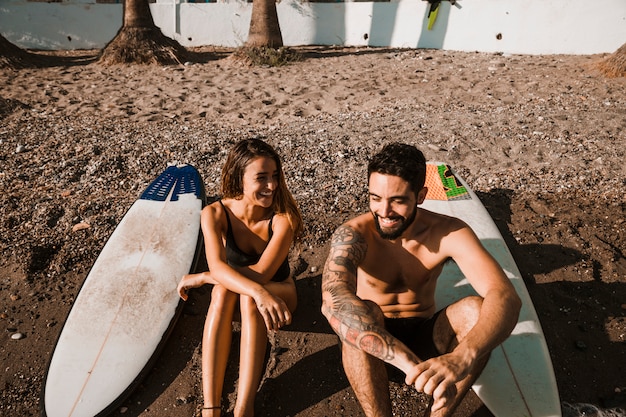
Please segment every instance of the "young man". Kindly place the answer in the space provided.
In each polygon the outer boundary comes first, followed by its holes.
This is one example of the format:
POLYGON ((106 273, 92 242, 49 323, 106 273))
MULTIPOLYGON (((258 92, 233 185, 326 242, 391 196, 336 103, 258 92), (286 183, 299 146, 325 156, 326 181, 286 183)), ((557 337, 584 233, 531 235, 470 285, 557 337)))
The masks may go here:
POLYGON ((406 383, 433 397, 430 416, 450 416, 485 366, 490 352, 507 338, 516 324, 521 303, 512 285, 498 264, 484 248, 472 230, 463 221, 419 208, 427 193, 425 184, 426 164, 423 154, 413 146, 395 143, 385 146, 368 164, 370 211, 343 224, 333 234, 330 251, 323 273, 322 294, 323 302, 322 311, 341 341, 343 365, 348 378, 367 416, 392 416, 385 361, 406 373, 406 383), (465 298, 436 312, 435 287, 444 263, 450 259, 454 260, 479 295, 465 298))

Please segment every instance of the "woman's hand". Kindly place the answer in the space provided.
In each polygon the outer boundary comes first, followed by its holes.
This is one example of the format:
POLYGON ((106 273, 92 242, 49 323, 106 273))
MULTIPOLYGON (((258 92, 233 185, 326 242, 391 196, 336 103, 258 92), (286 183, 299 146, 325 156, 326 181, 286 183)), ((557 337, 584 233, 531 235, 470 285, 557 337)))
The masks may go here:
POLYGON ((188 290, 193 288, 197 288, 211 281, 207 279, 209 272, 204 272, 197 274, 190 274, 184 275, 178 285, 177 290, 180 297, 185 301, 188 299, 188 290))
POLYGON ((285 302, 280 298, 273 296, 268 290, 263 289, 254 296, 254 298, 257 308, 264 320, 268 330, 277 330, 282 327, 291 323, 292 315, 285 302))

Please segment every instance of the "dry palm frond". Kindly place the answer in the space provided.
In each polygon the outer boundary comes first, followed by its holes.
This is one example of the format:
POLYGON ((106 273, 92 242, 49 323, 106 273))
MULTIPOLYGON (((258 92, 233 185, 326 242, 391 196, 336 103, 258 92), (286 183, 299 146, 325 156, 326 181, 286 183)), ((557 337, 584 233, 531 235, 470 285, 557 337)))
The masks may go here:
POLYGON ((264 46, 242 46, 235 51, 231 57, 233 61, 241 63, 248 66, 261 66, 278 67, 302 60, 302 56, 298 52, 286 47, 275 48, 264 46))

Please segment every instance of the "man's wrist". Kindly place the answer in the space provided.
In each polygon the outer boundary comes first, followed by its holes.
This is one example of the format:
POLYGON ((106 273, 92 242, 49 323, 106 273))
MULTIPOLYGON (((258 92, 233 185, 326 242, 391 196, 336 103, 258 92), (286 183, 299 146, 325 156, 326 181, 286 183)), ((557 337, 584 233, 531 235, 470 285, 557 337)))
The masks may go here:
POLYGON ((470 366, 475 363, 477 359, 481 356, 480 354, 480 350, 467 344, 463 342, 454 349, 452 353, 460 357, 462 361, 466 366, 470 366))

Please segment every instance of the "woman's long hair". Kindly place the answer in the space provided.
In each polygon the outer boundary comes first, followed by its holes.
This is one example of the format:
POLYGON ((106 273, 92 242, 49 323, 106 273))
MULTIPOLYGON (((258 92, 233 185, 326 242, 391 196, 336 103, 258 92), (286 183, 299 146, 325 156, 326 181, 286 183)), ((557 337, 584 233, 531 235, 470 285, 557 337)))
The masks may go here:
POLYGON ((272 203, 272 208, 275 213, 286 214, 289 221, 294 232, 294 238, 297 242, 302 235, 303 229, 303 223, 301 214, 297 204, 287 186, 282 166, 281 159, 275 150, 267 143, 259 139, 246 139, 237 143, 230 152, 221 173, 221 190, 222 198, 242 199, 243 195, 243 179, 245 168, 255 159, 261 157, 267 157, 273 159, 276 164, 278 172, 278 185, 272 203))

